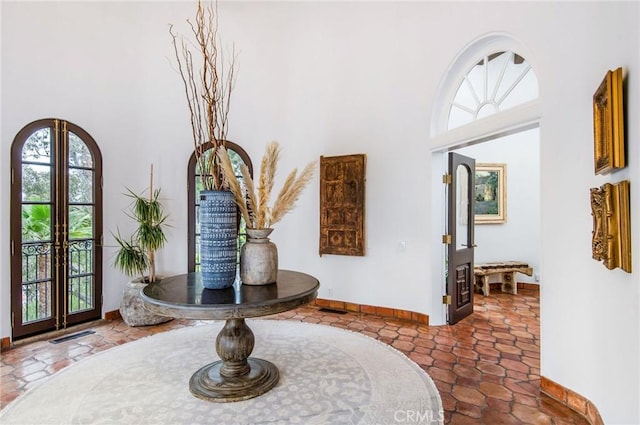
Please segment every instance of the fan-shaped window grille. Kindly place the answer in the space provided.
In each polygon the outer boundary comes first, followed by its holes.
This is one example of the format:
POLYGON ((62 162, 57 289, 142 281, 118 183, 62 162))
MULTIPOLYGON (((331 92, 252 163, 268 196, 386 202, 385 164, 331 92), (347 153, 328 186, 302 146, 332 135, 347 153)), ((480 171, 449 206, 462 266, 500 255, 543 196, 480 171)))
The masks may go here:
POLYGON ((538 82, 535 74, 529 63, 521 56, 510 51, 503 51, 485 56, 472 66, 460 83, 452 102, 449 113, 448 124, 449 130, 538 98, 538 82))

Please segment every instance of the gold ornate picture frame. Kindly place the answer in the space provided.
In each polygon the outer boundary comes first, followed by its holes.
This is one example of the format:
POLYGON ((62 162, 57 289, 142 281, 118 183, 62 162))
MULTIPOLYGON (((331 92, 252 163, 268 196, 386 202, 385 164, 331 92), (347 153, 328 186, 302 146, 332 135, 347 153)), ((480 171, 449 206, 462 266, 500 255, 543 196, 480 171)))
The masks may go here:
POLYGON ((623 86, 622 67, 612 71, 608 71, 606 75, 593 97, 594 131, 594 166, 595 174, 606 174, 616 169, 624 168, 626 166, 624 144, 623 86))
POLYGON ((593 221, 592 242, 592 258, 598 261, 602 261, 608 269, 620 268, 631 274, 631 246, 630 223, 630 184, 628 179, 615 184, 607 183, 599 188, 591 188, 590 192, 593 221))
POLYGON ((475 215, 474 224, 497 224, 506 223, 507 219, 506 200, 506 164, 502 163, 477 163, 475 169, 475 204, 474 211, 475 215))

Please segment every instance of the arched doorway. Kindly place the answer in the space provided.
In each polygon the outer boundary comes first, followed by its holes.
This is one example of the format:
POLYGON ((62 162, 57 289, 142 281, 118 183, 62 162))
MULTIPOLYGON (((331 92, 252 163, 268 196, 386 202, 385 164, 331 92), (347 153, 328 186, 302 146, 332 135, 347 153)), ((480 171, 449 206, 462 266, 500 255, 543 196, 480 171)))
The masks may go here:
MULTIPOLYGON (((435 235, 442 233, 446 226, 446 185, 438 185, 446 171, 447 152, 467 146, 474 145, 539 127, 540 123, 540 105, 537 82, 528 50, 512 36, 501 33, 485 35, 471 43, 455 58, 442 79, 437 91, 431 124, 432 179, 434 188, 432 202, 443 207, 432 211, 432 230, 435 235)), ((432 280, 441 284, 433 285, 432 319, 434 324, 443 324, 447 322, 447 308, 440 303, 443 294, 447 293, 447 262, 446 245, 440 250, 436 250, 432 258, 432 280)))

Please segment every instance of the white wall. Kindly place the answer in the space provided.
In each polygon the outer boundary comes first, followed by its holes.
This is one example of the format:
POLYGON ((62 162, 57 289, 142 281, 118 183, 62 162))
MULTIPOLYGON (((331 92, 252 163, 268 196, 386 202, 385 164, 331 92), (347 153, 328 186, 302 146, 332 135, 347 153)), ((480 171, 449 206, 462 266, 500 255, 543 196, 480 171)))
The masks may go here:
MULTIPOLYGON (((230 136, 257 160, 268 140, 278 140, 284 148, 280 175, 321 155, 367 153, 367 253, 366 257, 318 256, 318 179, 274 232, 282 267, 307 271, 321 279, 320 296, 327 298, 330 287, 336 299, 433 313, 437 294, 429 259, 441 252, 440 235, 429 226, 433 212, 429 122, 438 83, 456 54, 469 42, 493 30, 515 35, 533 54, 527 57, 537 72, 543 108, 541 127, 541 184, 542 374, 586 396, 598 406, 607 424, 640 422, 639 273, 610 272, 590 258, 591 223, 588 187, 625 178, 632 180, 634 270, 640 268, 639 217, 640 160, 638 120, 628 119, 629 168, 608 177, 593 176, 591 97, 607 69, 622 66, 626 69, 628 93, 639 93, 638 3, 602 2, 566 3, 410 2, 224 2, 220 4, 222 35, 240 49, 240 71, 233 101, 230 136)), ((105 233, 126 222, 121 212, 128 204, 121 194, 124 186, 145 187, 148 164, 152 161, 173 222, 168 246, 160 255, 161 273, 172 274, 186 271, 186 162, 191 150, 189 128, 179 78, 170 66, 172 53, 166 26, 193 15, 193 2, 15 2, 2 3, 2 87, 0 204, 2 211, 0 250, 0 336, 9 336, 9 152, 12 139, 22 126, 38 118, 61 117, 82 126, 100 143, 105 163, 105 233)), ((116 310, 125 277, 109 266, 113 251, 105 250, 105 311, 116 310)), ((639 96, 629 95, 628 117, 640 116, 639 96)))
MULTIPOLYGON (((572 13, 571 35, 553 40, 555 46, 540 56, 540 84, 544 107, 541 129, 541 164, 542 264, 544 283, 542 287, 541 312, 542 347, 541 356, 543 374, 586 396, 598 406, 606 424, 640 424, 639 401, 640 355, 638 333, 640 322, 640 219, 640 151, 638 147, 640 124, 636 118, 640 115, 639 92, 640 61, 638 3, 623 3, 562 4, 556 5, 552 10, 555 15, 572 13), (631 180, 632 275, 619 270, 609 271, 602 264, 591 259, 591 235, 592 223, 589 188, 624 179, 631 180), (593 150, 592 96, 608 70, 620 67, 625 69, 627 120, 626 131, 629 167, 608 176, 595 176, 593 169, 593 150), (606 23, 606 30, 592 31, 601 23, 606 23)), ((549 41, 545 34, 559 34, 567 26, 557 20, 548 20, 538 42, 549 41)))
POLYGON ((536 128, 456 150, 457 153, 477 159, 476 165, 480 163, 506 163, 506 204, 507 222, 499 224, 475 224, 475 241, 478 246, 474 251, 475 263, 498 261, 522 261, 528 263, 533 269, 533 277, 518 273, 517 278, 518 282, 536 283, 535 276, 540 275, 540 157, 539 129, 536 128))
MULTIPOLYGON (((9 209, 5 186, 8 184, 6 179, 10 178, 10 174, 8 162, 8 155, 9 151, 5 146, 4 135, 0 132, 0 136, 2 141, 0 145, 0 215, 0 241, 4 241, 9 239, 9 235, 4 232, 9 227, 7 218, 9 209)), ((11 305, 10 307, 10 289, 9 280, 10 278, 9 261, 0 259, 0 280, 8 282, 5 285, 0 284, 0 337, 9 336, 11 331, 10 322, 11 305)), ((1 52, 3 48, 3 31, 0 30, 0 127, 4 126, 3 117, 3 89, 3 56, 1 52)), ((8 244, 0 242, 0 258, 9 258, 8 244)), ((3 21, 3 3, 0 1, 0 29, 3 21)))

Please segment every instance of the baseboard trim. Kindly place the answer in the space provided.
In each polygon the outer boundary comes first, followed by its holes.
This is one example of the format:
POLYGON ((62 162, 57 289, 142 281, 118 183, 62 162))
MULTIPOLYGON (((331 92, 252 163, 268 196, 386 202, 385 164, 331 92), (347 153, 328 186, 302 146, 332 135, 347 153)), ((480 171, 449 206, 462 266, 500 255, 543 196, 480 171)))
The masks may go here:
POLYGON ((541 376, 540 387, 541 391, 548 396, 571 409, 584 417, 592 425, 605 425, 596 406, 589 400, 583 396, 561 385, 554 381, 543 376, 541 376))
MULTIPOLYGON (((517 285, 517 289, 531 290, 535 291, 539 291, 541 285, 534 283, 522 282, 518 282, 517 285)), ((489 283, 489 285, 491 292, 496 291, 501 291, 502 286, 502 282, 493 282, 489 283)))
POLYGON ((111 311, 105 312, 104 318, 106 319, 104 320, 117 320, 121 318, 121 314, 120 314, 119 310, 115 310, 111 311))
POLYGON ((536 283, 520 282, 517 283, 517 288, 520 289, 525 289, 530 290, 539 291, 540 287, 540 285, 536 283))
POLYGON ((384 317, 413 322, 424 325, 429 325, 429 316, 426 314, 414 312, 406 310, 384 307, 360 304, 335 300, 321 299, 316 299, 314 303, 316 306, 321 307, 357 313, 369 314, 384 317))
POLYGON ((9 337, 4 337, 0 339, 0 351, 3 351, 7 349, 11 346, 11 338, 9 337))

